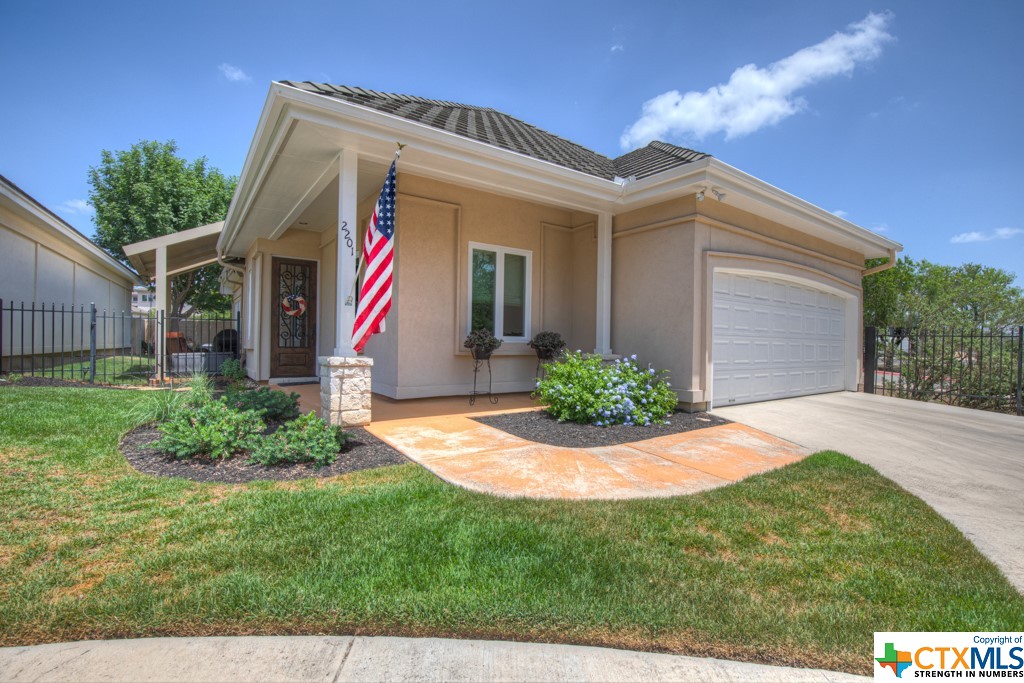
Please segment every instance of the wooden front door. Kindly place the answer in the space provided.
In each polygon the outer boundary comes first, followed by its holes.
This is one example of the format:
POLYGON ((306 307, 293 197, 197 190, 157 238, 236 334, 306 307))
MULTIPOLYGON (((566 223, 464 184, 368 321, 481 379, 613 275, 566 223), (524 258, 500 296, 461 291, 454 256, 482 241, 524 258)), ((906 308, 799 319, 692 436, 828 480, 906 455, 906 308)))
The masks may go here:
POLYGON ((316 375, 316 306, 317 264, 311 261, 274 257, 272 261, 271 344, 270 377, 312 377, 316 375))

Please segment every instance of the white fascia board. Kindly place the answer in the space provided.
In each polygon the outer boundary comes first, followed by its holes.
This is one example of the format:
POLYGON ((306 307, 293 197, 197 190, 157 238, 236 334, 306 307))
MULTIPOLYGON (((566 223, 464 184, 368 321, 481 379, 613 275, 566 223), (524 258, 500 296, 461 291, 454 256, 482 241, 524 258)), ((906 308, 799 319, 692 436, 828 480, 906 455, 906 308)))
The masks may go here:
POLYGON ((749 195, 753 195, 763 203, 820 226, 825 231, 842 235, 869 246, 889 251, 902 251, 903 245, 839 217, 832 213, 782 190, 768 183, 714 158, 709 158, 709 178, 716 187, 726 190, 737 190, 749 195))
POLYGON ((221 233, 224 226, 224 221, 214 223, 164 235, 123 246, 124 253, 129 256, 136 255, 152 249, 164 246, 169 246, 189 241, 198 238, 221 233))
POLYGON ((279 146, 282 138, 280 129, 285 106, 279 95, 283 87, 276 82, 271 85, 263 108, 233 196, 224 223, 224 228, 216 246, 217 254, 224 254, 229 250, 246 215, 260 183, 255 180, 257 173, 262 178, 269 166, 267 158, 275 141, 279 146))
POLYGON ((859 245, 870 250, 888 252, 902 250, 902 245, 848 221, 715 158, 709 157, 627 184, 623 193, 621 210, 630 210, 693 193, 706 188, 709 193, 705 201, 717 201, 710 193, 712 188, 725 191, 727 204, 731 193, 733 198, 740 196, 794 219, 794 227, 828 241, 835 241, 839 237, 843 243, 859 245))
POLYGON ((16 187, 5 182, 0 182, 0 195, 22 213, 31 216, 39 223, 47 227, 84 250, 97 261, 100 266, 116 276, 126 278, 135 283, 142 281, 138 274, 108 254, 76 229, 44 208, 39 202, 16 187))

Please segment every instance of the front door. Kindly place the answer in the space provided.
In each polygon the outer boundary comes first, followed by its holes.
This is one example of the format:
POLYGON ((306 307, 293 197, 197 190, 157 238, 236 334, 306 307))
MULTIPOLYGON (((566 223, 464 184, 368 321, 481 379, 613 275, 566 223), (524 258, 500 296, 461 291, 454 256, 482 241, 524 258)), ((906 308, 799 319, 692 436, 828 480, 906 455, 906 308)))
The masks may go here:
POLYGON ((271 377, 313 377, 316 373, 316 302, 317 264, 311 261, 274 257, 272 261, 271 357, 270 362, 271 377))

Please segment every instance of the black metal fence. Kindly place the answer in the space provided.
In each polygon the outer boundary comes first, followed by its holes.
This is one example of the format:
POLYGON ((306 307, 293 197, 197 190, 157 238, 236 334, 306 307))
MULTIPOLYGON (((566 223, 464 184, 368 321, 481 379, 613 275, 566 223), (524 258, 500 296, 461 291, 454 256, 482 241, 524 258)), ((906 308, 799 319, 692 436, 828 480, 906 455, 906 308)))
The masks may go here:
POLYGON ((865 328, 864 342, 864 392, 1023 415, 1022 393, 1024 378, 1024 325, 1000 330, 913 330, 865 328))
POLYGON ((238 358, 240 321, 238 317, 215 317, 205 316, 169 317, 162 313, 114 312, 97 309, 94 304, 80 306, 17 304, 0 299, 0 373, 104 384, 144 384, 199 372, 217 375, 224 360, 238 358))

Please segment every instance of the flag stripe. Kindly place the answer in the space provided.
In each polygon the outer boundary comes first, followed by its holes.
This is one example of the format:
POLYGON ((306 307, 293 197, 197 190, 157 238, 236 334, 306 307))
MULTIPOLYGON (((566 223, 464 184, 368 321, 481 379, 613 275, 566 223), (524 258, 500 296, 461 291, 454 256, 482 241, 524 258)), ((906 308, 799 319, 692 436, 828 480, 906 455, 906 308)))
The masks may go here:
POLYGON ((362 352, 371 335, 384 331, 384 319, 390 309, 392 301, 393 240, 395 229, 395 204, 396 162, 393 161, 369 223, 364 240, 363 257, 367 269, 360 291, 357 312, 352 333, 352 344, 355 352, 362 352))

